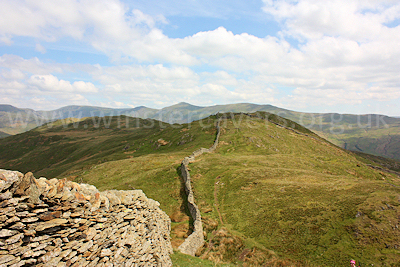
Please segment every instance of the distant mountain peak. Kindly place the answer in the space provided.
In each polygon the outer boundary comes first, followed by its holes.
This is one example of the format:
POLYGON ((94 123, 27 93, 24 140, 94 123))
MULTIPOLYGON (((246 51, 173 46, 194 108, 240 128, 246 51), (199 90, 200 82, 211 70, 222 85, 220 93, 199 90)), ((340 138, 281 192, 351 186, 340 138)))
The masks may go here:
POLYGON ((7 112, 12 112, 19 111, 20 109, 8 104, 0 104, 0 111, 7 112))
POLYGON ((177 104, 173 106, 196 106, 191 104, 190 104, 186 102, 180 102, 177 104))
POLYGON ((183 109, 194 110, 203 108, 204 107, 197 106, 184 102, 180 102, 180 103, 163 108, 163 110, 176 109, 183 109))

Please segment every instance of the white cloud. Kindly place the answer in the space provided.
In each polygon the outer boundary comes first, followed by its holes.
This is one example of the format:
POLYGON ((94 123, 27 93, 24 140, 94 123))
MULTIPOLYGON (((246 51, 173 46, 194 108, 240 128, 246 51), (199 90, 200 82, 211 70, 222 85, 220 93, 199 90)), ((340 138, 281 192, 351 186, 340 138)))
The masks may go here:
POLYGON ((99 91, 93 84, 89 82, 77 81, 71 84, 69 81, 61 80, 54 76, 49 74, 50 75, 33 75, 28 79, 27 83, 32 86, 42 91, 53 92, 57 92, 68 93, 72 92, 89 93, 95 93, 99 91))
POLYGON ((2 70, 0 73, 0 102, 14 105, 18 107, 26 107, 36 109, 42 109, 46 110, 58 108, 67 104, 85 105, 89 105, 90 103, 83 94, 92 94, 98 91, 93 84, 81 81, 78 81, 71 84, 70 82, 64 80, 60 80, 56 77, 52 75, 33 75, 29 77, 23 72, 17 69, 12 69, 8 70, 2 70))
POLYGON ((400 2, 391 0, 375 1, 355 0, 351 1, 341 0, 327 0, 323 1, 313 0, 264 0, 265 5, 263 9, 266 13, 273 15, 276 19, 283 22, 285 26, 284 33, 295 37, 309 39, 320 38, 325 35, 332 36, 341 36, 353 40, 362 41, 375 39, 380 36, 383 31, 388 30, 384 23, 389 23, 400 18, 400 2))
POLYGON ((6 54, 1 56, 0 57, 0 67, 16 71, 33 73, 38 74, 61 73, 66 70, 71 69, 68 65, 64 64, 50 63, 45 63, 41 61, 36 57, 29 59, 25 59, 15 55, 10 55, 6 54))
POLYGON ((23 36, 36 38, 50 42, 54 42, 66 37, 88 43, 96 49, 105 53, 117 61, 122 57, 131 57, 143 61, 165 61, 180 64, 189 65, 197 63, 194 58, 175 47, 174 40, 170 39, 154 26, 168 22, 163 16, 152 17, 143 13, 139 10, 129 10, 126 5, 117 0, 66 0, 61 2, 48 0, 39 1, 19 0, 5 0, 0 5, 0 40, 7 44, 11 44, 13 36, 23 36))
POLYGON ((303 108, 317 106, 354 105, 352 106, 359 105, 366 101, 389 101, 400 98, 400 92, 398 88, 390 87, 382 87, 377 87, 361 88, 358 90, 349 90, 341 88, 335 89, 319 89, 301 88, 303 87, 296 88, 291 96, 285 98, 283 101, 290 104, 293 108, 303 108))
POLYGON ((3 79, 12 80, 20 80, 25 78, 26 76, 21 70, 17 69, 10 69, 8 70, 2 70, 0 73, 0 74, 3 79))
POLYGON ((43 54, 45 54, 47 51, 45 47, 38 43, 37 45, 36 43, 35 50, 36 51, 37 51, 43 54))
MULTIPOLYGON (((169 22, 161 15, 151 16, 136 8, 132 8, 118 0, 66 0, 59 3, 53 1, 5 0, 0 5, 0 40, 10 45, 15 36, 33 37, 37 44, 36 51, 46 52, 39 42, 49 42, 70 38, 89 45, 111 57, 116 66, 108 67, 72 64, 45 63, 37 58, 25 59, 11 55, 0 56, 0 67, 7 70, 2 72, 1 89, 12 93, 16 90, 55 95, 61 100, 62 92, 74 93, 76 101, 84 101, 90 93, 100 92, 115 106, 125 105, 168 104, 184 101, 196 104, 207 103, 218 96, 220 102, 256 102, 283 103, 289 108, 299 103, 353 104, 372 99, 383 101, 399 98, 400 78, 398 74, 400 70, 400 26, 390 27, 386 26, 400 18, 400 3, 396 0, 356 0, 352 1, 338 0, 264 0, 263 10, 283 25, 282 32, 277 36, 257 37, 246 33, 236 34, 223 27, 210 31, 201 32, 185 38, 169 38, 158 27, 169 22), (92 78, 94 83, 57 78, 68 73, 84 73, 92 78), (292 45, 287 41, 297 37, 300 45, 292 45), (282 97, 279 92, 290 93, 293 97, 282 97), (125 66, 120 62, 136 63, 125 66), (93 84, 101 84, 98 90, 93 84)), ((204 7, 212 3, 208 1, 197 5, 204 7)))

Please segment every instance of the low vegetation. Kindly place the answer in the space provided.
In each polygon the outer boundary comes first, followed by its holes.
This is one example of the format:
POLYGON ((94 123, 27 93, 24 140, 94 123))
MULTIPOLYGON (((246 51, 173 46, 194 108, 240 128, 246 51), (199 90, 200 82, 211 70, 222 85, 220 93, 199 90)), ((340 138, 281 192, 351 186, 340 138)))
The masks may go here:
MULTIPOLYGON (((302 266, 345 266, 351 258, 370 266, 396 266, 400 259, 399 245, 400 235, 399 225, 400 205, 400 180, 398 176, 374 170, 358 160, 354 155, 323 141, 294 133, 263 120, 253 119, 248 126, 236 127, 230 120, 222 130, 221 145, 216 153, 204 155, 196 162, 191 165, 195 197, 203 213, 204 221, 211 221, 218 225, 217 229, 225 228, 233 235, 242 240, 243 246, 226 252, 228 256, 215 254, 207 257, 217 257, 221 260, 237 261, 241 254, 256 248, 259 254, 264 256, 263 264, 267 264, 275 254, 291 264, 302 266)), ((213 243, 214 238, 219 232, 211 228, 208 232, 209 244, 213 243)))
POLYGON ((191 105, 187 103, 181 103, 158 110, 141 106, 131 109, 116 109, 87 106, 68 106, 54 111, 37 111, 26 109, 21 109, 8 105, 0 105, 0 131, 10 134, 16 134, 29 130, 50 120, 63 119, 70 117, 81 118, 87 116, 111 116, 121 114, 135 117, 155 119, 170 123, 188 123, 221 112, 251 112, 262 111, 271 113, 298 123, 315 132, 336 145, 349 150, 400 160, 400 118, 390 117, 376 114, 362 115, 327 113, 302 113, 284 109, 269 105, 262 105, 243 103, 203 107, 191 105))
MULTIPOLYGON (((396 266, 400 260, 399 242, 400 238, 400 178, 395 174, 368 167, 377 163, 377 158, 350 153, 326 141, 298 124, 267 113, 259 113, 252 116, 237 114, 221 121, 220 143, 216 152, 202 155, 189 165, 196 202, 201 210, 204 228, 207 237, 205 246, 197 252, 197 258, 175 253, 172 258, 176 266, 346 266, 352 257, 365 266, 396 266), (275 123, 284 124, 295 131, 289 130, 275 123)), ((170 125, 157 121, 123 117, 106 117, 99 122, 91 118, 73 121, 58 121, 51 127, 45 125, 28 132, 0 140, 0 167, 24 172, 33 170, 35 176, 58 177, 93 184, 101 190, 110 189, 142 189, 147 196, 160 202, 160 206, 172 219, 172 242, 175 250, 191 232, 191 227, 179 170, 182 159, 201 147, 210 147, 214 140, 216 131, 214 126, 219 114, 190 124, 170 125)), ((386 162, 382 157, 379 167, 386 162)))
POLYGON ((31 171, 37 176, 55 177, 69 174, 73 175, 77 171, 90 168, 95 165, 104 162, 136 157, 149 154, 168 153, 179 151, 194 150, 200 147, 205 143, 212 143, 215 135, 215 128, 207 119, 188 125, 172 125, 154 120, 145 120, 131 117, 119 116, 121 117, 86 118, 79 120, 67 119, 43 125, 30 131, 0 140, 0 162, 1 166, 8 168, 12 167, 23 172, 31 171))

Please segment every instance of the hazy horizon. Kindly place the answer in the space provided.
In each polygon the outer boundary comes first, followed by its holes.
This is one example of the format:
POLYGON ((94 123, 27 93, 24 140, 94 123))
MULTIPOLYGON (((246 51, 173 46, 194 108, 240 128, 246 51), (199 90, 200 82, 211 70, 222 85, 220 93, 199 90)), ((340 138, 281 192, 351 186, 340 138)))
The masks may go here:
POLYGON ((70 105, 86 105, 117 108, 127 108, 141 105, 159 109, 182 101, 201 106, 235 103, 269 104, 286 109, 312 113, 383 114, 399 117, 400 83, 400 3, 392 0, 374 1, 361 1, 329 0, 325 1, 301 0, 201 1, 107 0, 89 1, 67 0, 60 2, 16 0, 3 0, 0 6, 0 102, 28 108, 55 109, 70 105))
MULTIPOLYGON (((187 104, 192 106, 196 106, 202 108, 206 108, 216 106, 220 106, 231 105, 240 104, 261 105, 259 106, 269 105, 273 106, 277 108, 286 109, 281 107, 268 104, 243 103, 220 104, 210 105, 208 106, 194 105, 190 103, 186 102, 180 102, 171 105, 159 108, 156 108, 142 105, 134 107, 125 107, 127 108, 119 107, 119 108, 103 106, 85 105, 68 105, 53 109, 39 109, 24 107, 19 107, 14 105, 8 104, 1 104, 0 102, 0 105, 10 105, 20 109, 31 109, 35 111, 52 111, 63 108, 71 106, 90 107, 102 108, 115 109, 132 109, 142 107, 151 109, 160 110, 173 106, 181 104, 187 104)), ((390 115, 379 113, 352 113, 330 112, 320 112, 304 111, 300 111, 287 109, 287 110, 296 112, 301 113, 315 113, 313 114, 322 113, 333 113, 345 115, 369 115, 373 114, 382 115, 395 118, 400 118, 400 115, 396 116, 397 115, 390 115)))

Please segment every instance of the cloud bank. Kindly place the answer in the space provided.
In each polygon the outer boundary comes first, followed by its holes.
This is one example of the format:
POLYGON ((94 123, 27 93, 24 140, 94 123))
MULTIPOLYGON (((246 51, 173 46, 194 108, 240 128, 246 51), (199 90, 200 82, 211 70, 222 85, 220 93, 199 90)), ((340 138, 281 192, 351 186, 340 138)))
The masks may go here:
POLYGON ((372 101, 382 103, 387 114, 398 115, 392 102, 400 98, 400 25, 400 2, 392 0, 357 0, 353 1, 335 0, 264 0, 262 10, 265 16, 281 25, 278 34, 259 37, 246 33, 236 34, 223 27, 201 32, 182 38, 170 38, 160 30, 169 23, 167 14, 149 15, 118 0, 67 0, 60 2, 49 1, 5 0, 0 5, 0 42, 11 47, 16 37, 31 38, 36 50, 44 55, 49 54, 43 42, 54 43, 71 40, 78 45, 82 44, 107 55, 112 63, 110 67, 96 64, 82 64, 46 62, 37 58, 25 58, 15 55, 1 55, 0 60, 0 101, 25 106, 34 97, 48 103, 50 108, 67 104, 82 104, 113 105, 112 103, 161 107, 183 101, 201 105, 238 102, 268 103, 294 109, 310 109, 314 106, 326 106, 348 105, 348 110, 357 105, 366 105, 372 101), (77 73, 85 73, 86 80, 76 79, 77 73))

